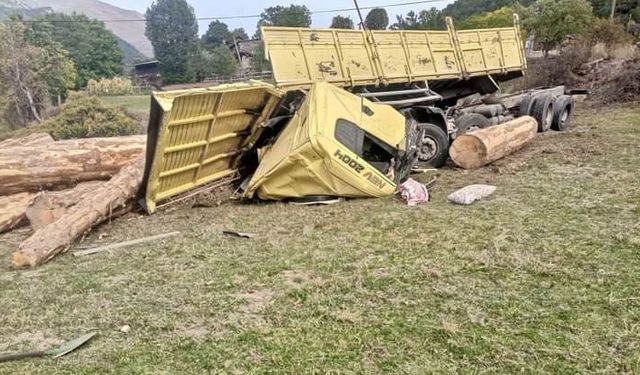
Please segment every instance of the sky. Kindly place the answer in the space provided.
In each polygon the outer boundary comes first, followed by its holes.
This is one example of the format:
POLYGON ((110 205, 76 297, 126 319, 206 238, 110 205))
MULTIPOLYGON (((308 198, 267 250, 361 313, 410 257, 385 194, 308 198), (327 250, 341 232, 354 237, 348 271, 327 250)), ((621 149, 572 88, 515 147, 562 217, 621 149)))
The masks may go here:
MULTIPOLYGON (((281 0, 224 0, 220 1, 202 0, 186 0, 194 7, 197 18, 245 15, 258 15, 267 7, 279 5, 287 6, 292 2, 298 4, 304 4, 312 11, 339 9, 354 7, 352 0, 307 0, 303 1, 281 0)), ((427 9, 433 7, 442 8, 455 0, 426 0, 424 3, 391 7, 386 7, 390 20, 390 24, 395 22, 395 14, 405 14, 411 10, 427 9)), ((331 20, 336 14, 349 15, 356 25, 359 22, 357 12, 353 11, 342 11, 344 12, 312 14, 312 27, 330 27, 331 20)), ((101 0, 105 2, 126 9, 135 10, 143 14, 153 0, 101 0)), ((237 19, 222 19, 231 29, 242 27, 249 35, 253 35, 258 18, 241 18, 237 19)), ((378 6, 393 4, 414 2, 420 0, 358 0, 359 7, 378 6)), ((199 21, 199 30, 201 34, 205 32, 210 21, 199 21)), ((369 10, 363 10, 363 18, 369 10)))

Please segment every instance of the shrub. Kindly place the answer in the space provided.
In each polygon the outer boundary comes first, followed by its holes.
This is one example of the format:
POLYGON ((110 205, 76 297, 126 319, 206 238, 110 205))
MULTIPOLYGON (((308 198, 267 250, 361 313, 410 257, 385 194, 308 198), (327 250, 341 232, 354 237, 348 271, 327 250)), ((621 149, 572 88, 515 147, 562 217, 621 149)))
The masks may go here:
POLYGON ((590 26, 583 31, 581 38, 588 45, 593 46, 599 43, 603 43, 608 47, 631 43, 633 39, 631 35, 627 32, 622 24, 606 19, 595 18, 592 22, 590 26))
POLYGON ((134 93, 134 87, 130 79, 122 77, 115 77, 113 78, 104 78, 97 80, 92 79, 88 81, 86 89, 87 92, 92 95, 130 95, 134 93))
POLYGON ((45 122, 42 126, 51 134, 54 139, 63 139, 118 136, 129 135, 139 133, 140 129, 139 123, 126 115, 122 109, 109 106, 105 104, 96 97, 78 93, 71 93, 67 101, 63 106, 59 115, 45 122))

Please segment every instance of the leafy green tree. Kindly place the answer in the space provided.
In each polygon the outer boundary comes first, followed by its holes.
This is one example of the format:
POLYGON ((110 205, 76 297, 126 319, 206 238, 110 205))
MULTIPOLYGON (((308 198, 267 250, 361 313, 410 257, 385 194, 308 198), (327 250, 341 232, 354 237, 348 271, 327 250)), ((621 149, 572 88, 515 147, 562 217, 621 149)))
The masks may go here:
POLYGON ((238 40, 244 40, 248 39, 248 36, 243 28, 237 28, 230 31, 227 24, 217 20, 214 20, 209 24, 207 32, 201 37, 201 46, 211 51, 216 47, 225 44, 231 45, 235 39, 238 40))
POLYGON ((532 14, 525 24, 528 31, 534 34, 537 43, 539 43, 545 55, 562 41, 567 36, 581 33, 587 26, 591 24, 593 16, 592 12, 592 8, 589 2, 585 0, 538 0, 532 7, 532 14))
POLYGON ((528 6, 535 2, 535 0, 456 0, 456 1, 446 6, 442 13, 448 16, 452 16, 455 22, 462 22, 471 16, 493 11, 506 6, 511 7, 518 3, 524 6, 528 6))
POLYGON ((297 5, 291 4, 289 7, 277 6, 267 8, 261 13, 260 18, 257 24, 257 30, 254 37, 259 38, 260 36, 260 26, 273 26, 296 27, 309 27, 311 24, 311 14, 308 8, 304 5, 297 5))
POLYGON ((250 63, 251 69, 258 72, 267 71, 271 71, 271 66, 270 62, 266 59, 264 45, 260 42, 255 50, 254 55, 250 63))
POLYGON ((354 29, 354 23, 352 19, 348 16, 345 16, 337 15, 333 17, 332 22, 330 27, 332 28, 341 29, 354 29))
POLYGON ((497 10, 476 15, 474 15, 461 22, 459 26, 460 29, 474 29, 489 28, 508 27, 513 25, 513 16, 514 10, 510 7, 503 7, 497 10))
POLYGON ((76 89, 84 87, 90 79, 110 78, 122 74, 124 66, 123 61, 124 54, 118 46, 118 41, 112 32, 106 29, 103 22, 90 19, 86 16, 74 13, 70 15, 58 13, 50 13, 36 19, 38 22, 29 23, 28 36, 32 43, 37 45, 39 40, 51 39, 59 44, 68 52, 74 63, 77 70, 77 76, 75 84, 76 89))
POLYGON ((30 43, 27 33, 27 26, 18 20, 4 24, 0 24, 0 91, 4 96, 2 112, 6 121, 15 127, 24 125, 33 120, 42 121, 42 111, 50 104, 51 100, 65 94, 66 90, 73 86, 76 77, 73 63, 64 49, 56 42, 49 39, 40 39, 37 44, 30 43))
POLYGON ((201 37, 203 47, 208 49, 212 49, 218 46, 231 39, 231 33, 229 30, 228 25, 223 22, 217 20, 213 20, 208 26, 208 28, 204 35, 201 37))
POLYGON ((244 29, 245 28, 237 28, 231 31, 231 37, 236 39, 237 40, 247 40, 250 38, 244 29))
POLYGON ((193 8, 184 0, 156 0, 147 10, 145 15, 146 21, 146 27, 145 34, 152 44, 155 56, 158 59, 163 82, 168 83, 179 83, 190 82, 195 78, 191 60, 198 54, 198 28, 193 8))
POLYGON ((422 10, 417 14, 412 11, 408 12, 406 16, 400 15, 396 16, 397 22, 393 24, 390 28, 396 30, 431 30, 446 29, 446 25, 444 16, 442 12, 434 7, 428 10, 422 10))
POLYGON ((229 48, 225 46, 218 46, 212 51, 211 58, 211 65, 213 73, 225 76, 230 76, 237 72, 237 62, 229 48))
POLYGON ((386 10, 382 8, 374 8, 369 12, 365 18, 364 23, 367 29, 376 30, 382 30, 386 29, 389 23, 389 19, 386 10))

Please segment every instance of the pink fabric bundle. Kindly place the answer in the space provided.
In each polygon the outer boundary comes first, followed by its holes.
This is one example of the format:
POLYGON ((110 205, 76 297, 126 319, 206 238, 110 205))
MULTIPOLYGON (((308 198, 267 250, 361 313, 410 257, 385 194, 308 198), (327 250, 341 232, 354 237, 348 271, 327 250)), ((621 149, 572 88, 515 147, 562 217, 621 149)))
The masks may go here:
POLYGON ((412 207, 425 202, 429 201, 429 194, 426 186, 410 178, 403 183, 399 185, 396 192, 400 194, 402 198, 407 201, 407 205, 412 207))

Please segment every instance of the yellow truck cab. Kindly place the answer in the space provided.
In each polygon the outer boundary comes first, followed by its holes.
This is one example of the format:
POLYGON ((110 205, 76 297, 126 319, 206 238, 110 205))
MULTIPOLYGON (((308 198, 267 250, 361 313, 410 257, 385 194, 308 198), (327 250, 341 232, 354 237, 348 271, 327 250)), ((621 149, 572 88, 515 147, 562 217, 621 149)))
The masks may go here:
POLYGON ((248 185, 244 196, 275 200, 315 196, 380 197, 392 194, 401 175, 406 173, 406 164, 412 153, 411 139, 407 139, 406 118, 390 106, 371 102, 326 82, 318 82, 313 84, 300 107, 272 144, 268 144, 259 150, 259 164, 248 185))

